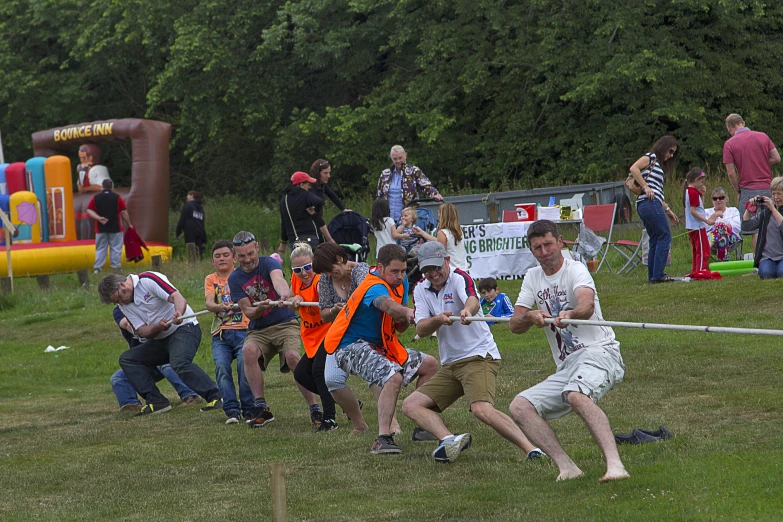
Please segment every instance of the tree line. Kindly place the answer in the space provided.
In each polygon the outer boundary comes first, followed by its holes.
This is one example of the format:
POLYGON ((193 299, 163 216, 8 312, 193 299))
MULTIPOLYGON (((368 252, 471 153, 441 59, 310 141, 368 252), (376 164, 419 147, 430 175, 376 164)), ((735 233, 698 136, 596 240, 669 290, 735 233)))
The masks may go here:
MULTIPOLYGON (((731 111, 742 114, 750 128, 767 132, 774 141, 782 141, 783 69, 779 66, 783 47, 783 3, 757 0, 617 0, 312 0, 308 1, 202 0, 4 0, 0 5, 0 121, 6 160, 23 161, 32 155, 31 132, 62 125, 103 119, 137 117, 173 123, 171 155, 172 189, 177 196, 194 187, 207 194, 238 193, 265 201, 274 200, 292 171, 306 170, 317 157, 334 162, 333 180, 345 192, 371 192, 393 144, 405 145, 411 162, 422 168, 441 190, 525 188, 623 179, 626 170, 660 135, 673 134, 681 142, 680 171, 695 165, 717 169, 727 134, 722 121, 731 111)), ((129 178, 128 145, 111 148, 105 158, 116 179, 129 178)))

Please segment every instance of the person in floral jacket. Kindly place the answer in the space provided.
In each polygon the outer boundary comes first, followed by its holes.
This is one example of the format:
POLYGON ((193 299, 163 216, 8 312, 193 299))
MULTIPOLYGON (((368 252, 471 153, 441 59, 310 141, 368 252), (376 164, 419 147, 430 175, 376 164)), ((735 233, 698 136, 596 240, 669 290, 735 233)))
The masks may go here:
POLYGON ((399 145, 391 147, 390 158, 393 163, 393 167, 385 170, 381 173, 378 184, 376 197, 388 199, 392 218, 395 222, 399 222, 402 209, 409 205, 412 201, 419 198, 419 189, 423 190, 424 196, 442 202, 442 196, 418 167, 406 163, 407 155, 403 147, 399 145))

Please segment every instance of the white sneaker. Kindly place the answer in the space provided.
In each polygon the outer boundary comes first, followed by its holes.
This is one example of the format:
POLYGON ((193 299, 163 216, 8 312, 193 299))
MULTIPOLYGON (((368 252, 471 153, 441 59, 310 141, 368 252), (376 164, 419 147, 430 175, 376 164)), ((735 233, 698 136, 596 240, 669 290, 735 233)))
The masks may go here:
POLYGON ((452 462, 458 458, 461 453, 469 448, 471 444, 472 438, 470 434, 466 433, 464 434, 456 435, 452 435, 443 439, 432 454, 432 457, 438 462, 445 463, 452 462))

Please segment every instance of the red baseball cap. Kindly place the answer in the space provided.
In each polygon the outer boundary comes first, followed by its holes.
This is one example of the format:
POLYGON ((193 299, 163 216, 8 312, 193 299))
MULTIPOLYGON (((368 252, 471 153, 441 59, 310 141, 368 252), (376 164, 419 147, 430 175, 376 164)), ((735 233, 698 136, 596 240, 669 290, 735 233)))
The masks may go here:
POLYGON ((312 183, 316 183, 316 180, 308 175, 307 173, 299 171, 294 173, 291 177, 290 180, 292 184, 297 185, 306 182, 312 183))

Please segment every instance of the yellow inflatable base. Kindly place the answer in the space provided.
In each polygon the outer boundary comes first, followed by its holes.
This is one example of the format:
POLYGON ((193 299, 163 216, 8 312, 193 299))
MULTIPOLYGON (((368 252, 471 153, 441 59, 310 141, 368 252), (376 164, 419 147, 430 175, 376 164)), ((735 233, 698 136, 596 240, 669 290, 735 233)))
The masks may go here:
MULTIPOLYGON (((11 248, 12 269, 15 277, 44 275, 60 273, 70 273, 85 269, 92 270, 95 262, 95 244, 93 239, 60 243, 45 243, 14 245, 11 248)), ((163 262, 169 262, 172 257, 172 247, 161 243, 148 243, 149 250, 143 250, 144 259, 138 263, 128 262, 125 257, 125 251, 123 247, 122 260, 123 267, 132 268, 150 266, 152 255, 160 255, 163 262)), ((5 246, 0 246, 0 277, 8 277, 7 262, 7 256, 5 246)), ((108 253, 104 269, 109 269, 108 253)))

